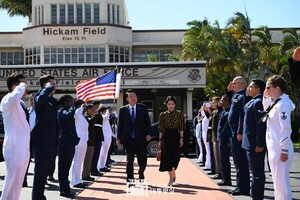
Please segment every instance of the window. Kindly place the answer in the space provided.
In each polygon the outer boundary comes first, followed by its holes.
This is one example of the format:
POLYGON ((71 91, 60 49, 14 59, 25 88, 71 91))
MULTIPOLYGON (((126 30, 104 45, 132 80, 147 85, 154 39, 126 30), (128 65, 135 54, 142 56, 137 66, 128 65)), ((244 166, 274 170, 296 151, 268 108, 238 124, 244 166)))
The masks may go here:
POLYGON ((68 23, 70 24, 74 24, 74 5, 72 4, 68 4, 68 23))
POLYGON ((120 25, 120 7, 118 4, 117 9, 117 24, 120 25))
POLYGON ((24 63, 23 51, 12 51, 10 52, 1 52, 0 55, 0 65, 23 65, 24 63))
POLYGON ((35 24, 37 25, 38 24, 37 15, 37 7, 34 7, 34 16, 35 24))
POLYGON ((111 17, 110 4, 107 4, 107 23, 111 23, 111 17))
POLYGON ((44 24, 44 5, 41 6, 42 10, 41 8, 42 12, 41 10, 41 16, 42 17, 41 21, 42 19, 41 23, 44 24))
POLYGON ((54 46, 52 47, 44 47, 44 64, 68 63, 105 63, 105 47, 97 46, 62 46, 58 47, 54 46))
POLYGON ((125 62, 129 62, 129 47, 117 46, 110 46, 109 49, 109 62, 112 63, 125 62))
POLYGON ((77 24, 82 24, 83 22, 83 9, 82 11, 83 7, 82 9, 82 4, 77 4, 77 24))
POLYGON ((100 22, 100 4, 94 4, 94 24, 99 24, 100 22))
POLYGON ((51 24, 57 24, 57 6, 55 5, 51 5, 51 24))
POLYGON ((40 47, 32 47, 34 48, 25 49, 25 63, 28 64, 40 64, 40 53, 41 55, 40 47))
POLYGON ((64 4, 60 4, 59 6, 60 12, 60 24, 65 24, 66 22, 66 18, 65 14, 66 16, 65 5, 64 4))
POLYGON ((85 4, 85 23, 87 24, 91 24, 91 4, 85 4))
POLYGON ((133 62, 148 62, 148 58, 150 57, 154 57, 156 58, 160 61, 168 61, 169 55, 172 55, 172 50, 136 50, 138 51, 133 51, 133 62))
POLYGON ((41 24, 41 8, 42 7, 38 6, 38 24, 41 24))
POLYGON ((115 24, 115 5, 112 5, 112 23, 115 24))

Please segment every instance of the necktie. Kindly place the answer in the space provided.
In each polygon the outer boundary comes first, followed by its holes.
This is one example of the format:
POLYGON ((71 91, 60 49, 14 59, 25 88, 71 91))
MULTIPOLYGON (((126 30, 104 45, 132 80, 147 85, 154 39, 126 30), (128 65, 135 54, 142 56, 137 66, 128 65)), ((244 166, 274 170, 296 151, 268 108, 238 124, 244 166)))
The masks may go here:
POLYGON ((131 119, 134 124, 135 121, 135 116, 134 107, 131 107, 131 119))
MULTIPOLYGON (((135 122, 135 116, 134 107, 131 107, 131 120, 134 125, 135 122)), ((133 125, 133 129, 130 135, 131 135, 132 138, 135 139, 135 132, 134 127, 133 125)))

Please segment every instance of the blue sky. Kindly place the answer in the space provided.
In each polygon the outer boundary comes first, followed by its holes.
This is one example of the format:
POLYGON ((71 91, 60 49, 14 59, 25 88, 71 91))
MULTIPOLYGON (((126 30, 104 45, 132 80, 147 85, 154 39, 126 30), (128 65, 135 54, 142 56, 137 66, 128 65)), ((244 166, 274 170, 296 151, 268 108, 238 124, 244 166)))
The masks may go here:
MULTIPOLYGON (((207 1, 201 0, 142 0, 126 0, 126 3, 130 21, 130 25, 133 30, 170 29, 187 29, 186 23, 193 20, 202 20, 206 17, 212 24, 217 19, 223 28, 230 17, 233 17, 235 12, 241 12, 245 14, 246 10, 251 21, 251 26, 253 29, 262 25, 266 25, 271 28, 296 27, 300 28, 300 13, 299 15, 300 0, 218 0, 209 0, 207 1)), ((22 28, 27 26, 28 19, 21 17, 8 17, 6 10, 0 10, 0 31, 22 31, 22 28)))

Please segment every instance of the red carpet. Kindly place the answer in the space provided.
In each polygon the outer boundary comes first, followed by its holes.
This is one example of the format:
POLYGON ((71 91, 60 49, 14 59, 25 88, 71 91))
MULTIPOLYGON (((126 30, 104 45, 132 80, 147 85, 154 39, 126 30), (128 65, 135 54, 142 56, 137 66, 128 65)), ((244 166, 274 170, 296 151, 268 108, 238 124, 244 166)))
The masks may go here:
MULTIPOLYGON (((174 200, 232 200, 231 196, 226 193, 189 160, 182 157, 177 172, 176 182, 173 187, 167 187, 168 179, 168 172, 163 173, 158 171, 159 163, 155 158, 148 158, 148 164, 145 172, 146 182, 138 185, 135 187, 128 190, 126 185, 125 160, 116 164, 112 169, 112 170, 101 177, 86 189, 79 194, 75 199, 82 200, 134 200, 138 199, 161 200, 169 199, 174 200)), ((135 164, 135 171, 136 173, 138 168, 135 164)))

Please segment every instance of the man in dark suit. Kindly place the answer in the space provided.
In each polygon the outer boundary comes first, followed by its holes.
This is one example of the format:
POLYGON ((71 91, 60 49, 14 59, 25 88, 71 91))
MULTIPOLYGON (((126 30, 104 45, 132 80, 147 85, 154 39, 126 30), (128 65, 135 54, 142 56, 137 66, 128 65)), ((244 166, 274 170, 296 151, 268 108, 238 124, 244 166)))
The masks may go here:
POLYGON ((127 181, 128 183, 133 182, 134 178, 133 169, 134 156, 136 153, 139 166, 139 170, 138 172, 140 180, 145 180, 144 173, 147 163, 147 141, 150 141, 151 137, 150 135, 151 123, 149 117, 148 111, 145 105, 137 103, 137 95, 133 90, 129 89, 126 93, 126 100, 130 103, 120 108, 119 114, 118 129, 118 137, 117 144, 123 144, 126 150, 127 154, 127 166, 126 164, 127 181))
POLYGON ((45 75, 41 77, 40 76, 39 80, 41 88, 36 94, 34 100, 35 107, 36 113, 36 123, 31 133, 31 141, 32 141, 34 157, 35 161, 34 176, 32 194, 32 200, 42 200, 46 199, 44 192, 46 180, 52 160, 51 158, 54 156, 55 149, 57 145, 58 137, 57 109, 57 102, 53 95, 55 93, 56 87, 55 81, 53 76, 45 75))
POLYGON ((247 89, 247 95, 252 97, 253 99, 246 104, 244 109, 245 113, 244 118, 244 124, 243 135, 242 146, 246 151, 248 160, 252 173, 251 195, 254 200, 263 200, 264 198, 265 175, 264 170, 264 164, 266 145, 265 134, 266 136, 266 123, 261 121, 264 114, 262 100, 265 87, 265 83, 261 80, 257 79, 253 79, 247 89))
POLYGON ((233 195, 249 195, 250 187, 250 179, 248 162, 246 152, 242 147, 243 131, 244 109, 245 104, 250 100, 245 94, 245 89, 247 85, 245 78, 241 76, 236 76, 233 80, 228 87, 227 95, 230 97, 230 95, 232 96, 231 100, 231 104, 228 116, 228 122, 232 132, 231 142, 232 144, 232 153, 235 166, 236 170, 237 181, 237 185, 234 190, 229 192, 233 195), (231 94, 232 90, 234 92, 233 97, 231 94))

